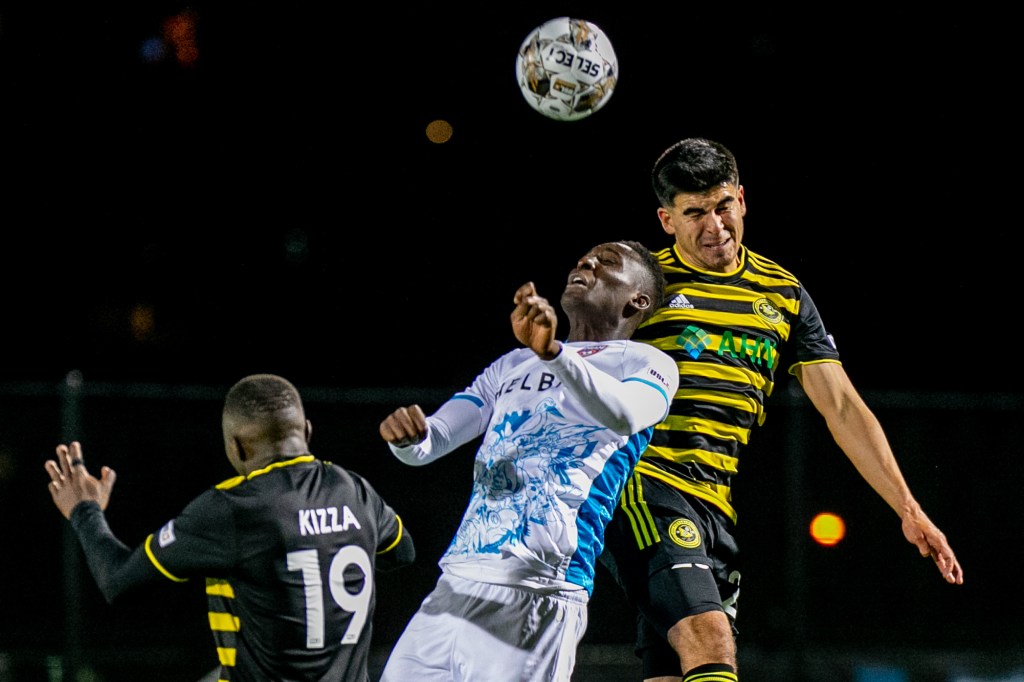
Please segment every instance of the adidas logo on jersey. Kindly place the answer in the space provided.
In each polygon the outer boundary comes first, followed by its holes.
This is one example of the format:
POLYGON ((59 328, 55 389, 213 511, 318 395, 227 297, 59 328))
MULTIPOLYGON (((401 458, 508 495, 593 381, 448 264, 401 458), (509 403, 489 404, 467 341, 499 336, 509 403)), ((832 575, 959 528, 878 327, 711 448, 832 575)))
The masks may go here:
POLYGON ((694 309, 693 303, 692 305, 685 296, 681 294, 675 294, 670 300, 666 306, 670 308, 683 309, 694 309))

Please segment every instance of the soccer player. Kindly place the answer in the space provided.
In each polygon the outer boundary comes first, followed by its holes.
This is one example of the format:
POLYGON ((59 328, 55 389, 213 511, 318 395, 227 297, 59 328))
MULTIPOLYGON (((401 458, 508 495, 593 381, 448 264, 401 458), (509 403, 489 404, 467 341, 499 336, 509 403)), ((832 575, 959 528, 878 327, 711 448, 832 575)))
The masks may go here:
POLYGON ((380 423, 380 433, 399 460, 414 466, 428 464, 482 435, 475 459, 472 490, 462 521, 440 562, 439 581, 406 626, 386 664, 381 682, 470 680, 569 681, 577 647, 585 631, 596 560, 602 550, 604 530, 627 479, 651 435, 653 425, 665 417, 679 378, 673 358, 649 345, 628 341, 635 328, 655 310, 663 296, 664 280, 654 256, 639 243, 623 241, 599 244, 586 253, 571 271, 560 300, 571 327, 565 341, 558 340, 556 311, 530 281, 515 291, 511 321, 516 340, 527 346, 504 353, 428 418, 417 404, 397 409, 380 423))
POLYGON ((105 466, 98 480, 87 471, 79 442, 57 445, 56 459, 45 462, 51 496, 58 509, 70 521, 84 551, 90 571, 108 603, 131 588, 166 580, 205 579, 210 624, 220 664, 219 680, 235 682, 265 682, 269 680, 367 680, 375 600, 374 571, 406 566, 415 559, 413 540, 396 513, 362 477, 335 464, 315 458, 309 451, 310 426, 297 388, 278 375, 258 374, 245 377, 228 390, 223 409, 222 426, 226 456, 239 475, 208 489, 133 550, 112 534, 104 515, 117 475, 105 466))
POLYGON ((963 584, 963 571, 943 533, 930 520, 908 488, 879 423, 851 383, 809 293, 789 271, 742 246, 746 206, 736 160, 726 147, 708 139, 690 138, 668 147, 651 172, 661 226, 675 243, 657 253, 668 284, 665 304, 633 336, 674 356, 680 371, 680 385, 667 419, 659 425, 635 472, 607 529, 606 549, 601 559, 639 610, 637 651, 647 681, 726 682, 737 679, 734 622, 739 579, 731 486, 743 447, 764 419, 764 401, 775 385, 775 373, 783 368, 796 377, 813 405, 824 418, 836 442, 864 478, 900 518, 904 536, 925 557, 931 556, 947 583, 963 584))

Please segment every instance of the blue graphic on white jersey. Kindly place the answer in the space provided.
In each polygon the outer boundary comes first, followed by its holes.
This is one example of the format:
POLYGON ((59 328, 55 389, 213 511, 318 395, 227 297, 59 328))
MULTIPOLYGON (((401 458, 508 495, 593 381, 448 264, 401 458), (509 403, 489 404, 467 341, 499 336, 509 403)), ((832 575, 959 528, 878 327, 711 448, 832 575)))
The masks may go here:
POLYGON ((536 526, 547 526, 549 520, 562 519, 565 508, 576 508, 589 494, 573 481, 572 470, 582 468, 583 462, 600 443, 588 436, 603 429, 599 426, 566 424, 554 401, 548 398, 540 403, 534 412, 527 410, 507 414, 497 422, 479 450, 472 496, 465 517, 444 556, 465 556, 483 553, 497 554, 505 547, 523 544, 530 535, 539 532, 536 526))

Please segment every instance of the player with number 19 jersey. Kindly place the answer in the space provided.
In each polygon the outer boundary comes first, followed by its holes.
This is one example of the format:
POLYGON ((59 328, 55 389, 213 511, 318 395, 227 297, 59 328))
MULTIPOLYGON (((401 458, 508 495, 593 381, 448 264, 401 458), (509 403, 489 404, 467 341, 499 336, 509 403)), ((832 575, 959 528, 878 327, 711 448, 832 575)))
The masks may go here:
MULTIPOLYGON (((413 561, 409 553, 394 550, 403 538, 402 520, 362 476, 305 454, 226 481, 199 495, 113 571, 106 561, 97 581, 109 601, 127 589, 163 577, 176 582, 205 577, 209 606, 209 623, 213 633, 223 681, 286 681, 299 669, 303 680, 365 680, 375 604, 374 571, 392 569, 413 561)), ((93 542, 110 541, 109 530, 96 504, 77 507, 71 521, 79 533, 93 542)))

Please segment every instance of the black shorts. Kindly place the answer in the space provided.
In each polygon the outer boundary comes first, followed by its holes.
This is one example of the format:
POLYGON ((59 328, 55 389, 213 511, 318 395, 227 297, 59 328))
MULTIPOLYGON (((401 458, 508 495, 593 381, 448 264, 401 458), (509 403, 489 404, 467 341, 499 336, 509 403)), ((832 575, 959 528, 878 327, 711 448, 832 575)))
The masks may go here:
POLYGON ((723 611, 728 616, 736 634, 735 620, 740 578, 738 549, 731 520, 714 505, 646 475, 634 474, 626 488, 606 532, 605 547, 600 559, 624 591, 627 598, 639 611, 636 653, 644 661, 645 677, 680 674, 678 657, 665 640, 667 631, 684 617, 711 611, 723 611))

